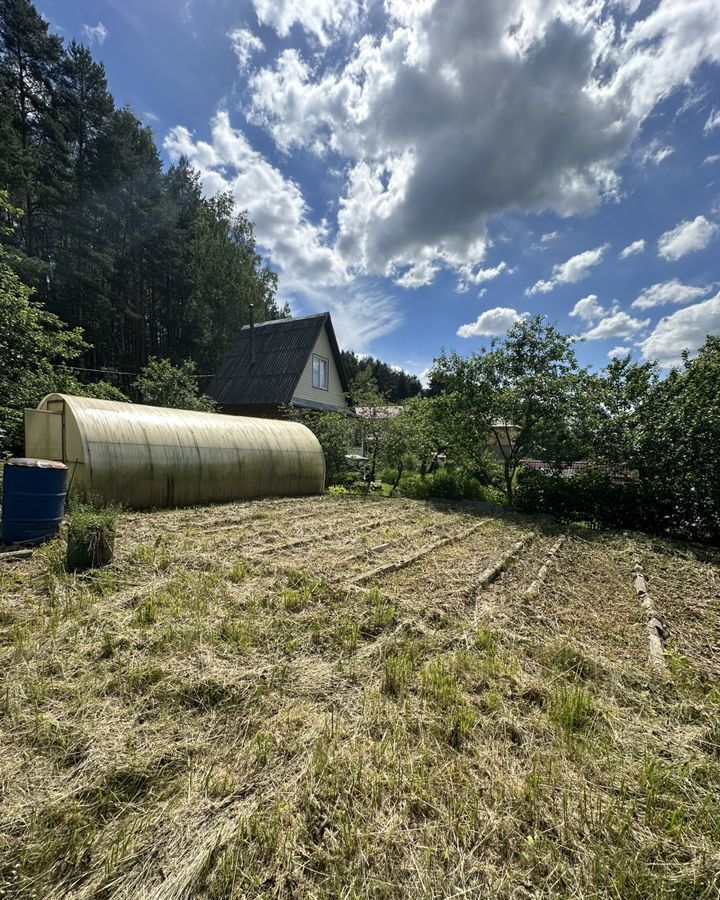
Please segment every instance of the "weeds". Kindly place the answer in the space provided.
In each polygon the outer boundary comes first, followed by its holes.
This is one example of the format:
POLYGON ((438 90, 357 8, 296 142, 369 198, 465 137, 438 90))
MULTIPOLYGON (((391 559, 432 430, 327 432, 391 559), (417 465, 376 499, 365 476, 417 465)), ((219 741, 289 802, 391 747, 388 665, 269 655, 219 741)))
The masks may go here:
POLYGON ((396 621, 396 608, 393 604, 383 597, 376 588, 368 593, 369 614, 368 619, 363 629, 365 633, 372 635, 380 632, 391 626, 396 621))
POLYGON ((417 657, 412 648, 402 647, 385 658, 381 691, 385 694, 395 697, 401 697, 406 691, 417 662, 417 657))
POLYGON ((246 579, 249 573, 249 568, 246 562, 241 559, 233 564, 228 577, 231 582, 235 584, 239 584, 246 579))
POLYGON ((475 635, 475 645, 478 650, 484 651, 490 653, 496 651, 498 640, 498 634, 492 629, 482 625, 477 627, 475 635))
POLYGON ((587 731, 597 720, 598 716, 595 703, 589 693, 580 684, 569 687, 562 687, 551 695, 549 705, 549 715, 554 724, 563 730, 567 737, 571 737, 579 732, 587 731))
POLYGON ((114 551, 115 525, 120 508, 111 506, 99 508, 77 504, 73 508, 68 527, 66 567, 68 571, 78 571, 107 565, 112 559, 114 551))

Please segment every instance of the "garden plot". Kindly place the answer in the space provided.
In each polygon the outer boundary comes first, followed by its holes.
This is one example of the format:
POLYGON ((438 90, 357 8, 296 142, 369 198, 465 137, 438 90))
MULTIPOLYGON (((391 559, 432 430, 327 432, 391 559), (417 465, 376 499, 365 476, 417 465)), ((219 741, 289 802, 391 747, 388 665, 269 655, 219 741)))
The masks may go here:
POLYGON ((323 520, 317 521, 317 528, 304 522, 303 535, 273 547, 265 544, 262 555, 256 554, 254 546, 246 549, 253 560, 278 570, 299 567, 326 579, 334 585, 351 583, 379 565, 402 561, 407 556, 422 550, 477 522, 477 518, 425 508, 421 505, 395 506, 394 502, 385 501, 380 510, 372 514, 350 519, 330 527, 323 520))
POLYGON ((81 900, 463 896, 542 897, 717 897, 720 867, 720 696, 712 679, 713 591, 718 568, 712 552, 620 534, 569 531, 533 597, 527 594, 561 531, 534 520, 407 501, 326 497, 122 516, 115 565, 82 577, 62 572, 60 541, 0 571, 0 888, 7 897, 81 900), (649 668, 644 618, 633 585, 633 564, 640 557, 658 613, 669 622, 668 677, 659 680, 649 668), (404 566, 379 572, 389 561, 404 566))

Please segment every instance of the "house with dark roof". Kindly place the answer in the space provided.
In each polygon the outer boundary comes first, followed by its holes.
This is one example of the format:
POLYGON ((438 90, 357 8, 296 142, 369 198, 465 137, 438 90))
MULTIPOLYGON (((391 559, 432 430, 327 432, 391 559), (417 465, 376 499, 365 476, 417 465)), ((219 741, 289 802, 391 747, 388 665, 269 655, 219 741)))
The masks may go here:
POLYGON ((281 407, 290 405, 307 409, 351 412, 348 383, 329 312, 313 315, 253 323, 251 310, 251 323, 243 328, 206 389, 222 413, 268 417, 281 417, 281 407))

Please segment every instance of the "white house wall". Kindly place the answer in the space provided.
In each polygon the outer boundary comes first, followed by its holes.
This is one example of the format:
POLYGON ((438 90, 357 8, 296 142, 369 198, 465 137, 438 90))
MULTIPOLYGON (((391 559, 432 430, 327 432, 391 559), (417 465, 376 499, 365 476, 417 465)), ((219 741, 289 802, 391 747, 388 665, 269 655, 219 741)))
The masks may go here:
POLYGON ((316 341, 315 345, 296 387, 293 398, 293 402, 302 401, 343 409, 347 407, 347 403, 333 355, 326 328, 323 327, 316 341), (312 381, 312 355, 318 355, 328 360, 328 390, 313 388, 312 381))

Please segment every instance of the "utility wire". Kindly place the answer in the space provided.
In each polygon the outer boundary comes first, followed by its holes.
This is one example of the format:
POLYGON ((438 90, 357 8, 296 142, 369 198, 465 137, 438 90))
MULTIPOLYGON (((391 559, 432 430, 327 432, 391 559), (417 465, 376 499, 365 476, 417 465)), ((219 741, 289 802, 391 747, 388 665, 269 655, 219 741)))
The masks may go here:
MULTIPOLYGON (((61 368, 79 372, 90 372, 102 374, 111 374, 135 376, 139 374, 137 371, 133 372, 104 368, 105 369, 100 369, 84 367, 75 367, 57 363, 56 368, 61 368)), ((209 375, 205 374, 196 374, 195 378, 209 378, 214 377, 214 373, 209 375)))

